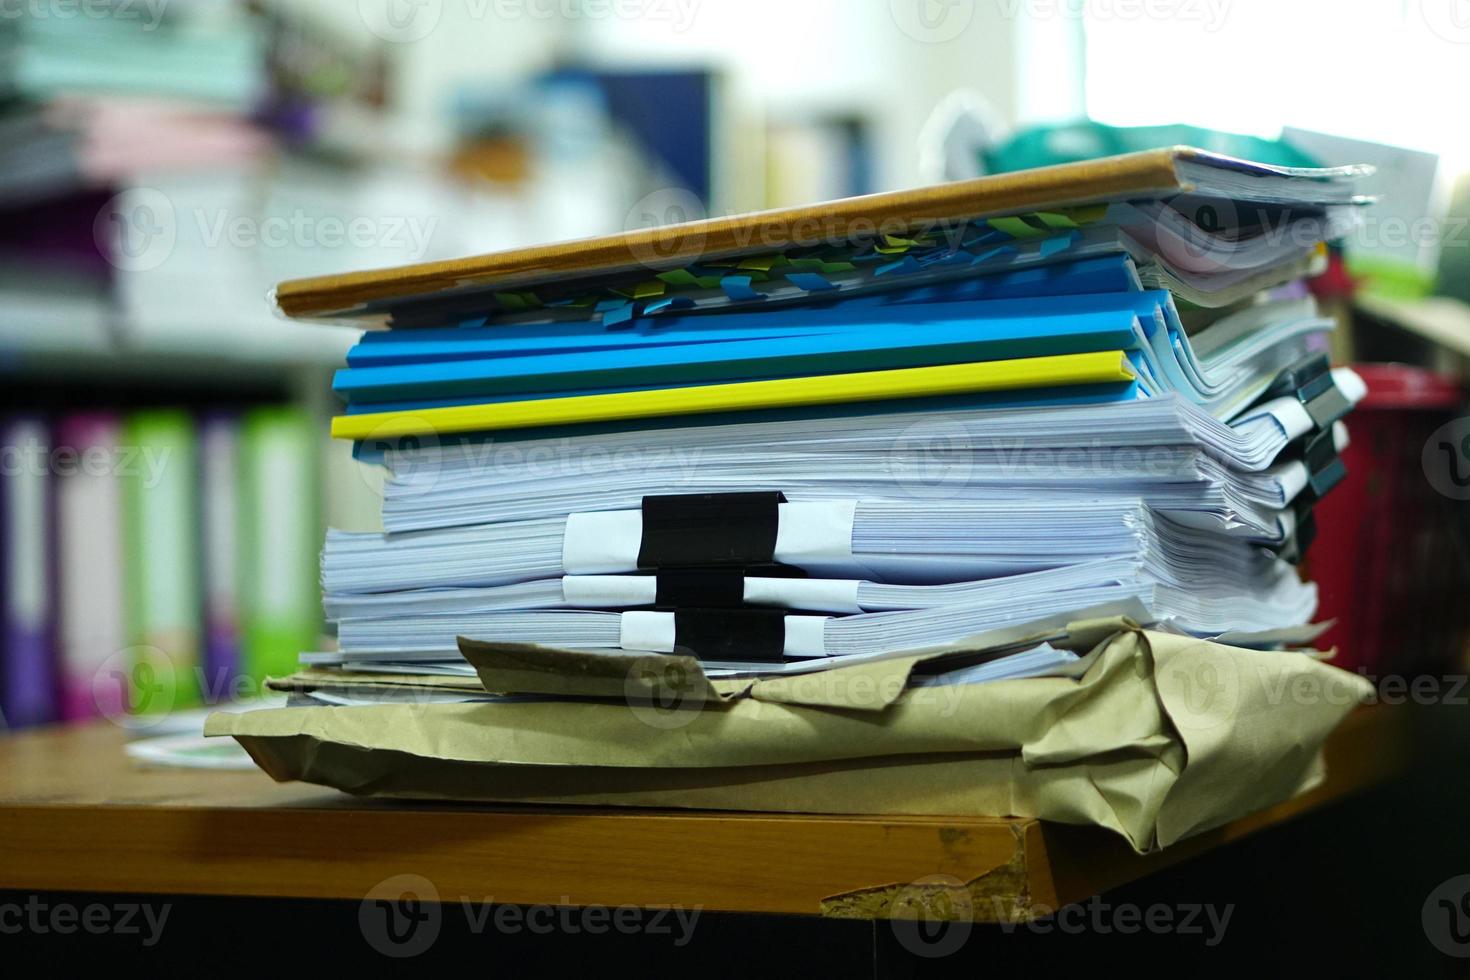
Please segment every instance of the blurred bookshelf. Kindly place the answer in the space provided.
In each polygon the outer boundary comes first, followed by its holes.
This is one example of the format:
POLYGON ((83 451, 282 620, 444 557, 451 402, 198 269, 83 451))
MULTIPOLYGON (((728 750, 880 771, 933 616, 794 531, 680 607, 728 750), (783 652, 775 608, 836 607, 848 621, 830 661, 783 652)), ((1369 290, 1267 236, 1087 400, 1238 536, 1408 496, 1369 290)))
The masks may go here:
POLYGON ((39 5, 0 23, 0 423, 4 429, 0 481, 0 709, 9 728, 158 711, 244 697, 267 673, 290 669, 299 651, 322 643, 315 593, 316 554, 326 522, 352 522, 354 485, 371 501, 372 481, 319 435, 331 406, 322 381, 355 338, 350 330, 302 331, 271 315, 267 290, 279 279, 321 268, 404 261, 403 249, 382 248, 360 219, 391 206, 372 198, 374 162, 332 153, 323 133, 335 113, 372 112, 381 95, 381 64, 276 5, 187 0, 157 8, 93 6, 86 16, 62 17, 39 5))
MULTIPOLYGON (((694 201, 691 214, 731 205, 729 147, 762 148, 763 120, 737 114, 718 70, 706 67, 582 67, 526 22, 512 26, 544 60, 511 77, 438 79, 438 112, 424 113, 413 78, 435 62, 425 48, 377 36, 357 12, 287 0, 179 0, 162 7, 99 4, 85 17, 58 18, 39 5, 0 23, 0 470, 0 730, 107 716, 119 721, 253 697, 266 675, 290 672, 300 652, 325 646, 316 560, 326 526, 368 531, 379 527, 380 475, 324 435, 337 406, 329 385, 357 331, 288 323, 274 315, 269 291, 282 279, 442 258, 604 232, 677 218, 665 201, 694 201)), ((809 175, 795 185, 816 192, 809 175)))

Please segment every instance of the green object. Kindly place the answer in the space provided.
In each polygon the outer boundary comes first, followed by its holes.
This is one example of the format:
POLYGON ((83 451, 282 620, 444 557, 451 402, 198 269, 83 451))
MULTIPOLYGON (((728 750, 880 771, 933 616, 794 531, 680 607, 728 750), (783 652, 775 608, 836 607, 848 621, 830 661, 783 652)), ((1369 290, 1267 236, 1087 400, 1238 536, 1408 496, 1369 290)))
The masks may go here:
POLYGON ((1087 120, 1067 124, 1040 126, 1019 131, 1003 144, 984 150, 983 159, 986 173, 1000 173, 1085 160, 1177 145, 1184 145, 1261 163, 1297 167, 1312 167, 1321 165, 1315 159, 1280 141, 1184 125, 1114 127, 1087 120))
POLYGON ((289 407, 256 409, 244 415, 241 438, 241 546, 240 609, 241 633, 241 674, 258 684, 270 676, 282 676, 296 671, 299 654, 318 647, 322 626, 317 556, 321 541, 319 474, 319 428, 307 412, 289 407))
POLYGON ((139 714, 155 714, 200 703, 200 627, 202 619, 199 556, 199 509, 197 467, 197 435, 193 417, 180 410, 138 412, 125 420, 117 466, 123 492, 127 580, 126 619, 130 648, 126 653, 130 711, 139 714))
POLYGON ((1371 255, 1355 254, 1349 252, 1346 258, 1346 267, 1349 274, 1357 282, 1360 291, 1391 299, 1404 300, 1421 299, 1433 293, 1436 282, 1434 274, 1394 258, 1378 258, 1371 255))

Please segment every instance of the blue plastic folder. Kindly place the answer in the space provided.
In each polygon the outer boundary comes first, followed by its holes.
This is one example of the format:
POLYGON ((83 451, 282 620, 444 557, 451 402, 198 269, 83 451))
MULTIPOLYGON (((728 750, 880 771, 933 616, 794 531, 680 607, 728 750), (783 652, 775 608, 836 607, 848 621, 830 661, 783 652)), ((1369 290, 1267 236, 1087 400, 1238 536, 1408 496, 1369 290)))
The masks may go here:
MULTIPOLYGON (((1106 294, 1099 296, 1059 296, 1040 303, 1034 300, 1006 300, 969 304, 966 309, 976 322, 1025 318, 1043 311, 1052 316, 1118 315, 1120 311, 1132 311, 1139 325, 1125 343, 1105 349, 1125 349, 1139 375, 1154 381, 1153 387, 1190 388, 1197 380, 1173 370, 1163 348, 1184 343, 1183 350, 1188 353, 1182 329, 1168 295, 1163 290, 1128 294, 1106 294)), ((354 400, 347 408, 347 414, 401 411, 527 400, 575 393, 581 395, 647 390, 667 385, 652 383, 581 388, 571 392, 509 392, 452 397, 412 398, 383 402, 354 400)), ((830 320, 831 329, 813 327, 804 335, 813 337, 819 329, 824 333, 853 336, 855 326, 889 323, 887 318, 901 313, 863 306, 860 315, 848 317, 846 321, 830 320)), ((1122 334, 1114 334, 1102 340, 1124 339, 1122 334)), ((932 304, 924 308, 931 312, 938 308, 932 304)), ((721 320, 738 319, 722 315, 721 320)))
POLYGON ((613 350, 649 346, 671 346, 822 332, 840 328, 812 317, 826 311, 845 311, 921 303, 986 301, 1139 291, 1140 285, 1129 256, 1109 256, 916 287, 897 288, 879 293, 837 296, 816 304, 734 315, 717 311, 701 314, 671 314, 635 318, 616 327, 605 327, 600 321, 544 322, 367 332, 348 354, 349 368, 598 350, 613 350))
POLYGON ((669 318, 639 320, 627 329, 612 329, 586 322, 485 327, 433 328, 405 331, 369 332, 350 350, 347 359, 349 368, 374 367, 510 356, 528 356, 623 350, 644 347, 671 347, 802 335, 826 331, 799 325, 772 326, 766 328, 730 327, 725 316, 684 317, 676 326, 669 318))
MULTIPOLYGON (((1122 294, 1083 312, 1049 314, 1039 301, 1031 315, 983 316, 975 304, 917 304, 854 310, 814 310, 800 319, 835 322, 842 328, 825 332, 703 344, 600 350, 348 369, 337 373, 333 388, 353 404, 435 398, 581 391, 585 389, 666 386, 823 374, 1125 349, 1137 346, 1139 328, 1132 295, 1122 294)), ((744 320, 766 314, 747 314, 726 319, 744 320)))

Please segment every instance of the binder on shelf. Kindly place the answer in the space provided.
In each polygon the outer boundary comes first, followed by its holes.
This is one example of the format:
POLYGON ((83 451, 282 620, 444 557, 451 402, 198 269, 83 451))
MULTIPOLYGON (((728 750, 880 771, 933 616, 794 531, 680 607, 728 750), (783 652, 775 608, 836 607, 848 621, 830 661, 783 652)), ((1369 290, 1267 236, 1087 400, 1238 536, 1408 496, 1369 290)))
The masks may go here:
POLYGON ((239 415, 228 412, 213 412, 201 419, 199 443, 204 621, 203 671, 205 700, 212 702, 229 700, 241 668, 240 566, 242 562, 240 468, 241 440, 239 415))
POLYGON ((122 419, 109 412, 63 417, 56 430, 57 447, 68 452, 74 464, 56 475, 57 523, 58 639, 61 686, 61 717, 71 722, 100 715, 116 719, 126 709, 126 692, 122 684, 129 666, 116 659, 129 647, 124 573, 122 464, 138 465, 139 457, 120 453, 122 419))
POLYGON ((319 487, 317 431, 310 413, 289 406, 254 409, 243 416, 241 439, 242 562, 240 600, 242 631, 241 673, 257 685, 268 676, 290 672, 300 652, 316 647, 320 635, 321 613, 317 600, 318 582, 317 549, 320 538, 319 487))
POLYGON ((54 641, 53 550, 53 485, 51 477, 51 437, 46 421, 36 416, 19 416, 0 421, 0 446, 6 457, 5 473, 0 474, 0 542, 4 591, 0 598, 0 710, 6 725, 17 728, 55 721, 58 715, 58 682, 54 641))
POLYGON ((124 495, 124 538, 127 564, 130 710, 140 714, 160 713, 197 704, 200 698, 202 597, 200 586, 198 433, 193 417, 183 410, 144 410, 126 417, 121 440, 133 453, 133 465, 122 468, 124 495))

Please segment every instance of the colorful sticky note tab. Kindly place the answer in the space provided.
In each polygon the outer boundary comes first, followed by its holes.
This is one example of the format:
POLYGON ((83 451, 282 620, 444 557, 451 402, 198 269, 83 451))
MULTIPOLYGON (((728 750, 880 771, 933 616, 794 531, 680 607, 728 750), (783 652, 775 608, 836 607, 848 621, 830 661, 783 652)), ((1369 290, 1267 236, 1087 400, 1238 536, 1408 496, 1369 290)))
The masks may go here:
POLYGON ((669 309, 686 309, 691 308, 695 305, 693 300, 687 297, 679 296, 665 297, 647 305, 644 309, 644 316, 654 315, 669 309))
POLYGON ((648 299, 662 296, 666 289, 666 284, 656 279, 639 283, 633 290, 633 299, 648 299))
POLYGON ((844 260, 831 260, 814 257, 804 257, 804 258, 792 260, 791 266, 796 269, 806 271, 813 271, 824 274, 832 274, 853 271, 856 267, 852 262, 844 260))
POLYGON ((676 269, 656 274, 657 278, 666 284, 678 288, 688 288, 711 289, 718 288, 721 276, 702 276, 697 274, 689 269, 676 269))
POLYGON ((629 323, 633 320, 636 312, 636 304, 626 303, 614 309, 609 310, 604 313, 602 322, 604 327, 610 328, 629 323))
POLYGON ((813 272, 787 272, 786 277, 787 281, 806 291, 813 292, 831 291, 837 289, 835 285, 821 275, 813 272))
POLYGON ((1045 233, 1040 229, 1036 228, 1018 216, 988 219, 988 224, 994 229, 1005 233, 1014 238, 1027 238, 1040 236, 1045 233))
POLYGON ((502 292, 493 294, 495 300, 503 308, 510 311, 521 311, 529 309, 539 308, 542 304, 534 292, 502 292))
POLYGON ((720 285, 728 298, 737 301, 750 301, 764 299, 764 295, 751 288, 752 276, 727 276, 721 280, 720 285))
POLYGON ((912 255, 906 255, 901 259, 879 267, 875 272, 875 276, 883 276, 895 274, 900 275, 906 275, 921 272, 922 268, 917 260, 912 255))
POLYGON ((738 264, 737 268, 743 271, 750 271, 769 272, 772 268, 785 263, 784 257, 779 255, 767 255, 763 256, 754 256, 744 259, 738 264))
POLYGON ((1074 231, 1068 234, 1058 235, 1040 242, 1039 250, 1041 257, 1048 258, 1070 248, 1079 237, 1078 233, 1074 231))

